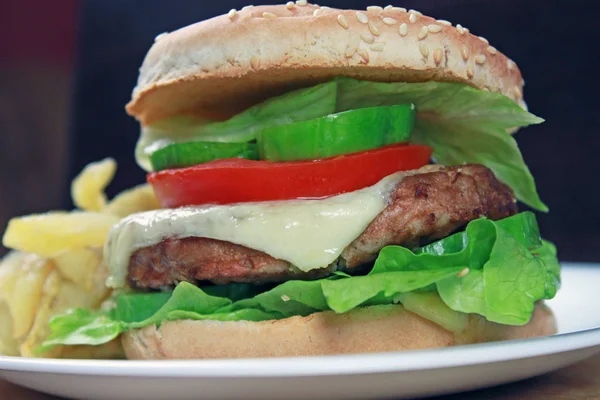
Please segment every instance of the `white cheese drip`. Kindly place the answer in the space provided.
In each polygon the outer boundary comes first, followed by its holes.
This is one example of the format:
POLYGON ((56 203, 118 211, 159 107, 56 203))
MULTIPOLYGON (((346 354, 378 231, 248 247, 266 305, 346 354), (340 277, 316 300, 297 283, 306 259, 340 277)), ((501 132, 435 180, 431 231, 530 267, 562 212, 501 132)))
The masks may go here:
POLYGON ((226 241, 261 251, 273 257, 287 261, 304 272, 327 266, 336 260, 344 249, 363 232, 372 220, 386 207, 392 190, 405 174, 396 172, 373 186, 352 192, 318 200, 298 200, 217 205, 158 210, 134 214, 124 219, 112 228, 105 247, 105 257, 110 273, 107 284, 110 288, 124 287, 130 258, 136 250, 157 244, 168 238, 200 237, 226 241))

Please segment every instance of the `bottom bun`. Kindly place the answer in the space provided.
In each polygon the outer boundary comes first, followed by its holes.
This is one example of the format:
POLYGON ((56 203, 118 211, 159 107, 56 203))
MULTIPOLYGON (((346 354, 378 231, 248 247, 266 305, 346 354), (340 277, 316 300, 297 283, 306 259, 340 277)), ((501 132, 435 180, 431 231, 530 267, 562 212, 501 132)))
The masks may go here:
POLYGON ((461 334, 456 335, 436 324, 406 310, 400 305, 373 306, 356 309, 344 314, 337 314, 330 311, 320 312, 307 316, 257 322, 244 321, 232 322, 184 320, 165 322, 158 329, 155 325, 125 333, 122 339, 127 359, 192 359, 303 356, 395 351, 445 347, 461 344, 518 339, 556 334, 556 323, 551 310, 542 303, 537 303, 531 321, 524 326, 508 326, 489 322, 478 316, 470 315, 468 328, 461 334))

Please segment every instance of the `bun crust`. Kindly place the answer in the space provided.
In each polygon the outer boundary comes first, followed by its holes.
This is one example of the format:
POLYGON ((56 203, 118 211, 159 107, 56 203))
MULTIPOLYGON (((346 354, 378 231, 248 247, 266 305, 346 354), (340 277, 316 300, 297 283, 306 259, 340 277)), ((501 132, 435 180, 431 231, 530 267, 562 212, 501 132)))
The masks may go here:
POLYGON ((145 58, 127 111, 144 125, 169 116, 187 114, 224 119, 267 98, 297 88, 316 84, 340 76, 383 82, 413 82, 434 81, 463 83, 481 89, 499 92, 525 107, 522 96, 524 83, 519 70, 513 62, 487 43, 485 39, 470 34, 467 29, 399 8, 371 8, 367 10, 343 10, 292 3, 288 5, 250 7, 188 26, 168 34, 159 35, 145 58))
POLYGON ((344 314, 336 314, 330 311, 316 313, 306 317, 293 317, 281 320, 250 322, 193 321, 189 320, 166 322, 159 329, 155 325, 125 333, 121 339, 128 359, 197 359, 308 356, 410 350, 451 346, 461 344, 517 339, 556 334, 556 324, 551 310, 539 302, 536 306, 530 323, 523 326, 506 326, 488 322, 479 317, 471 316, 466 333, 456 336, 440 326, 406 310, 400 305, 376 306, 357 309, 344 314))

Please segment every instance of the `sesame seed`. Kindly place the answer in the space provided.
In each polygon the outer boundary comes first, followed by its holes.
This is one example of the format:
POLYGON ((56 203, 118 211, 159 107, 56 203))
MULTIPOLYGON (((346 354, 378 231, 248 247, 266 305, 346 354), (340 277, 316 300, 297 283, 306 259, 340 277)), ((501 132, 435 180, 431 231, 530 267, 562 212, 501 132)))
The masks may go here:
POLYGON ((368 23, 368 27, 370 31, 373 35, 378 36, 380 35, 380 33, 379 29, 375 26, 373 22, 369 21, 368 23))
POLYGON ((416 14, 412 12, 410 12, 409 15, 409 22, 412 23, 416 23, 416 22, 418 18, 417 14, 416 14))
POLYGON ((428 25, 428 31, 433 34, 438 33, 442 30, 442 27, 440 25, 432 24, 430 25, 428 25))
POLYGON ((467 45, 463 45, 461 49, 461 54, 464 61, 466 61, 469 59, 470 53, 470 49, 467 45))
POLYGON ((515 63, 511 60, 509 59, 507 62, 507 67, 509 71, 512 71, 515 65, 515 63))
POLYGON ((340 26, 341 26, 345 29, 348 29, 349 27, 348 22, 346 18, 343 14, 339 14, 337 17, 337 20, 340 26))
POLYGON ((357 11, 356 14, 357 19, 360 23, 367 24, 369 20, 368 16, 365 14, 361 12, 357 11))
POLYGON ((461 26, 463 25, 457 24, 456 27, 457 32, 458 30, 459 35, 464 35, 465 31, 465 29, 461 26))
POLYGON ((168 35, 168 32, 164 32, 158 35, 154 38, 154 41, 157 42, 162 39, 167 35, 168 35))
POLYGON ((379 13, 383 12, 383 8, 379 6, 369 6, 365 9, 370 12, 379 13))
POLYGON ((365 63, 368 63, 369 61, 369 56, 368 52, 363 49, 357 49, 357 51, 358 55, 362 58, 365 63))
POLYGON ((460 278, 461 277, 463 277, 469 273, 470 269, 469 268, 465 268, 459 272, 456 276, 460 278))
POLYGON ((288 1, 286 4, 286 8, 289 10, 291 10, 295 7, 295 3, 291 1, 288 1))
POLYGON ((474 76, 474 70, 472 65, 468 65, 467 68, 467 75, 469 78, 473 78, 474 76))
POLYGON ((485 55, 481 54, 478 54, 475 59, 476 63, 481 65, 485 63, 487 58, 485 55))
POLYGON ((290 297, 286 295, 281 295, 281 299, 285 302, 290 301, 290 297))
POLYGON ((413 13, 419 16, 420 16, 424 15, 420 12, 416 10, 412 9, 411 9, 407 12, 412 13, 413 13))
POLYGON ((317 9, 315 9, 313 13, 313 16, 317 17, 321 15, 323 13, 323 9, 321 8, 317 9))
POLYGON ((514 87, 514 92, 515 96, 517 99, 521 99, 522 97, 522 93, 521 89, 517 86, 514 87))
POLYGON ((375 41, 375 39, 373 35, 369 33, 364 33, 360 35, 361 39, 365 42, 371 44, 375 41))
POLYGON ((275 14, 271 12, 263 12, 262 15, 263 18, 276 18, 279 17, 275 14))
POLYGON ((393 9, 394 7, 391 5, 386 5, 388 6, 384 7, 384 11, 388 11, 393 9))
POLYGON ((487 50, 490 54, 495 55, 497 54, 497 50, 496 48, 492 46, 488 46, 487 49, 487 50))
POLYGON ((426 45, 422 44, 419 44, 419 50, 423 56, 423 57, 428 58, 429 54, 429 49, 426 45))
POLYGON ((260 60, 258 56, 254 55, 253 55, 250 60, 250 63, 252 67, 254 70, 258 70, 260 66, 260 60))
POLYGON ((437 20, 438 23, 446 26, 452 26, 452 23, 446 20, 437 20))
POLYGON ((419 31, 418 36, 417 36, 419 40, 422 40, 427 37, 429 31, 427 26, 422 26, 421 30, 419 31))
POLYGON ((251 9, 255 6, 253 5, 246 5, 248 6, 244 6, 241 10, 241 11, 245 11, 249 9, 251 9))
POLYGON ((393 18, 386 17, 381 20, 387 25, 394 25, 398 22, 397 20, 393 18))
POLYGON ((353 56, 356 51, 360 41, 360 38, 357 36, 352 36, 347 47, 345 52, 345 56, 349 58, 353 56))
POLYGON ((380 52, 384 50, 385 43, 383 42, 377 42, 379 43, 375 43, 369 47, 373 51, 380 52))
POLYGON ((478 38, 483 42, 488 45, 489 45, 489 41, 484 37, 480 36, 478 38))
POLYGON ((443 50, 440 48, 436 48, 433 55, 434 61, 438 66, 442 61, 443 57, 443 50))
POLYGON ((469 33, 471 31, 469 29, 465 27, 466 28, 463 28, 465 33, 469 33))
POLYGON ((407 9, 402 7, 393 7, 392 10, 393 11, 397 12, 406 13, 407 11, 407 9))
POLYGON ((237 15, 237 11, 236 9, 232 9, 228 12, 228 16, 230 20, 236 19, 235 18, 237 15))
POLYGON ((297 0, 296 3, 296 5, 301 6, 306 6, 308 4, 307 1, 308 0, 297 0))
POLYGON ((402 23, 399 28, 399 32, 400 36, 406 36, 408 32, 408 25, 406 23, 402 23))

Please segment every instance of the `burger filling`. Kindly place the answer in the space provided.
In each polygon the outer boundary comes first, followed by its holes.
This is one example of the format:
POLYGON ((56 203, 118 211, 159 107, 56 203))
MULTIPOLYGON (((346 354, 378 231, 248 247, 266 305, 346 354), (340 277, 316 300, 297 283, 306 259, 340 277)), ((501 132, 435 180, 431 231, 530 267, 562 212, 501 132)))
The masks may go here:
POLYGON ((59 344, 97 344, 107 342, 127 330, 179 319, 234 321, 259 321, 309 315, 321 311, 347 312, 358 307, 401 303, 408 309, 458 334, 466 325, 466 313, 502 324, 523 325, 530 320, 536 302, 554 297, 560 283, 560 269, 553 245, 541 239, 534 213, 517 213, 516 200, 542 211, 548 211, 538 196, 532 177, 509 130, 543 121, 502 95, 451 83, 379 83, 340 78, 310 88, 297 90, 255 106, 225 121, 208 121, 182 115, 145 126, 135 153, 139 163, 149 171, 148 179, 164 209, 132 215, 114 226, 104 251, 110 273, 109 286, 121 289, 108 309, 98 313, 79 309, 54 320, 48 346, 59 344))
POLYGON ((139 214, 123 220, 112 232, 108 245, 109 263, 113 268, 112 285, 124 285, 126 273, 129 287, 156 289, 173 286, 182 281, 194 282, 209 281, 219 285, 234 282, 259 283, 321 278, 339 269, 351 274, 375 259, 384 246, 399 245, 411 248, 442 238, 464 226, 470 221, 482 217, 498 220, 516 213, 516 205, 510 189, 495 178, 489 169, 475 164, 457 167, 428 166, 408 173, 397 173, 366 189, 321 200, 239 204, 228 206, 183 207, 139 214))

